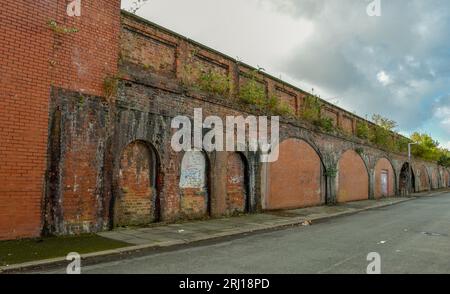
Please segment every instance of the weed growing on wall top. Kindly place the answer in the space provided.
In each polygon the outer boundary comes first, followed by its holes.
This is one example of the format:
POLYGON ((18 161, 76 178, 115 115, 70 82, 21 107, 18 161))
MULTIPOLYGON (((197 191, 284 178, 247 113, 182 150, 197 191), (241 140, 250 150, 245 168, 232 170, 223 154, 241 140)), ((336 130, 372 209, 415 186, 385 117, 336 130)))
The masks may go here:
POLYGON ((203 91, 210 92, 220 95, 228 95, 232 89, 232 84, 229 76, 219 73, 210 69, 211 70, 205 71, 201 71, 198 83, 199 88, 203 91))
MULTIPOLYGON (((243 102, 248 104, 252 104, 261 107, 266 107, 268 102, 267 98, 265 86, 258 82, 256 76, 258 72, 255 70, 249 75, 248 80, 245 84, 241 85, 239 89, 239 99, 243 102)), ((274 101, 268 101, 271 103, 274 101)))
POLYGON ((369 127, 367 122, 366 121, 362 122, 363 121, 358 121, 356 125, 356 136, 361 139, 365 140, 369 138, 369 127))

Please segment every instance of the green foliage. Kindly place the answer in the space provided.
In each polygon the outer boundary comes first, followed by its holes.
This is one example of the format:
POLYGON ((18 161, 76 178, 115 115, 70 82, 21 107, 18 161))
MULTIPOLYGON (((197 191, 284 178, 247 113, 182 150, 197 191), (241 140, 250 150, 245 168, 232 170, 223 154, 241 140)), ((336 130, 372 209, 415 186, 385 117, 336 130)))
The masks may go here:
POLYGON ((325 176, 329 177, 334 178, 337 176, 338 171, 336 167, 332 167, 328 168, 325 172, 325 176))
POLYGON ((199 78, 198 82, 198 86, 201 90, 207 92, 211 92, 220 95, 225 95, 229 94, 232 88, 232 84, 230 78, 230 77, 212 70, 202 71, 199 78))
POLYGON ((331 132, 334 130, 334 126, 332 118, 322 117, 313 122, 315 125, 319 127, 323 130, 327 132, 331 132))
POLYGON ((283 101, 280 101, 276 96, 272 96, 272 98, 269 98, 268 103, 269 111, 271 110, 276 114, 282 116, 287 116, 291 117, 295 116, 295 113, 291 106, 287 103, 283 101), (270 101, 275 101, 275 103, 270 101))
POLYGON ((310 95, 309 95, 304 98, 303 110, 301 116, 304 119, 310 122, 314 123, 314 122, 319 120, 321 116, 320 111, 321 113, 322 102, 320 101, 318 97, 310 95))
POLYGON ((439 142, 435 141, 430 135, 426 134, 421 134, 416 132, 411 135, 411 140, 417 144, 412 146, 412 153, 413 155, 427 160, 436 161, 441 165, 448 166, 450 159, 450 153, 447 149, 439 148, 439 142))
POLYGON ((355 148, 355 152, 359 154, 359 155, 363 155, 364 153, 364 149, 360 147, 356 147, 358 148, 355 148))
POLYGON ((442 150, 442 153, 439 159, 438 160, 438 164, 448 168, 449 166, 450 168, 450 151, 446 150, 442 150))
POLYGON ((367 122, 366 121, 362 122, 358 121, 356 125, 356 136, 361 139, 365 140, 369 139, 370 131, 370 129, 367 122))
POLYGON ((391 132, 388 130, 382 127, 378 126, 374 126, 374 127, 369 128, 369 139, 372 143, 381 147, 387 147, 391 140, 391 132))
POLYGON ((248 81, 240 87, 239 92, 239 99, 244 103, 257 106, 260 109, 272 113, 276 115, 293 117, 296 114, 289 104, 285 102, 280 100, 277 96, 273 95, 266 97, 266 90, 264 86, 257 80, 256 76, 259 71, 255 71, 250 74, 248 81))
MULTIPOLYGON (((271 100, 266 98, 266 91, 265 87, 261 83, 257 81, 256 76, 257 72, 253 72, 250 76, 248 80, 244 85, 240 86, 239 93, 239 97, 244 103, 251 104, 259 106, 266 106, 267 100, 271 100)), ((269 101, 270 103, 274 103, 273 101, 269 101)))
POLYGON ((409 145, 410 141, 409 139, 402 136, 398 136, 396 140, 396 151, 402 153, 407 152, 408 148, 408 143, 409 145))
POLYGON ((309 95, 304 98, 303 109, 300 118, 301 118, 317 126, 326 132, 332 132, 335 128, 334 124, 332 119, 327 117, 322 117, 321 111, 323 104, 317 96, 309 95))
POLYGON ((445 149, 439 148, 439 142, 435 141, 430 135, 426 134, 415 133, 411 135, 411 140, 402 136, 393 133, 393 131, 397 125, 395 121, 385 118, 379 115, 373 114, 372 119, 376 125, 371 127, 367 122, 358 121, 356 128, 356 136, 364 140, 368 140, 372 143, 383 149, 393 152, 398 152, 403 153, 408 151, 408 145, 411 141, 417 143, 416 145, 412 145, 412 154, 415 156, 426 160, 435 161, 439 164, 447 167, 450 166, 450 152, 445 149))
POLYGON ((75 33, 79 32, 79 29, 75 28, 70 28, 62 26, 61 26, 54 20, 49 20, 47 23, 47 24, 52 31, 58 34, 68 34, 75 33))
POLYGON ((25 239, 0 242, 0 266, 4 266, 9 265, 46 259, 62 257, 66 256, 68 252, 74 251, 83 254, 120 248, 130 246, 130 244, 123 242, 105 238, 97 235, 92 235, 88 235, 70 236, 33 239, 25 239))
POLYGON ((199 66, 185 65, 181 74, 181 82, 183 86, 188 88, 192 88, 196 90, 206 92, 213 93, 218 95, 227 96, 231 93, 233 88, 233 84, 229 76, 223 74, 218 72, 211 69, 206 69, 199 66))
POLYGON ((397 123, 394 121, 384 117, 378 114, 373 114, 372 118, 373 122, 382 128, 389 131, 393 131, 397 126, 397 123))

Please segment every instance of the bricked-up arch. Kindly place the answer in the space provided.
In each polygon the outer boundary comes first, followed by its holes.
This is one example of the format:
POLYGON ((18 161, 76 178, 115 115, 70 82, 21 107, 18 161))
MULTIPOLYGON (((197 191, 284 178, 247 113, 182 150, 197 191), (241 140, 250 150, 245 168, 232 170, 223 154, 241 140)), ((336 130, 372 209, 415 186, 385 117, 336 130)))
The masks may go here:
POLYGON ((159 201, 156 187, 157 169, 157 160, 156 155, 152 147, 143 142, 137 141, 128 145, 123 151, 120 162, 119 179, 119 192, 114 203, 114 225, 119 226, 142 225, 149 224, 158 220, 159 216, 159 201))
POLYGON ((392 165, 390 161, 385 158, 381 158, 377 163, 374 170, 375 176, 374 195, 376 199, 383 197, 390 197, 395 195, 395 173, 392 165), (388 180, 384 184, 385 179, 388 180))
POLYGON ((270 164, 269 171, 269 193, 267 201, 267 209, 279 209, 296 208, 319 205, 325 202, 325 184, 323 164, 319 155, 307 142, 297 139, 288 139, 279 144, 279 157, 277 161, 270 164))
POLYGON ((434 189, 438 189, 439 187, 439 177, 438 170, 436 169, 432 169, 431 176, 431 188, 434 189))
POLYGON ((450 174, 448 170, 444 170, 443 182, 444 182, 443 186, 446 187, 450 187, 450 174))
POLYGON ((226 214, 230 215, 242 213, 247 212, 249 207, 248 200, 248 172, 247 165, 245 159, 242 154, 235 152, 229 152, 227 155, 227 176, 226 191, 227 189, 226 198, 226 214))
POLYGON ((430 182, 430 178, 427 170, 425 166, 423 165, 419 167, 419 168, 417 171, 417 175, 419 182, 418 188, 419 192, 425 191, 429 191, 431 188, 430 182))
POLYGON ((415 183, 416 183, 414 170, 409 168, 409 163, 405 162, 402 167, 400 172, 399 183, 399 189, 400 195, 407 195, 408 189, 409 176, 409 172, 411 172, 411 185, 410 192, 413 192, 412 193, 416 191, 416 187, 415 183))
POLYGON ((366 166, 359 154, 352 150, 348 150, 339 158, 337 181, 338 185, 337 200, 339 202, 344 202, 362 200, 367 200, 369 195, 369 178, 366 166))
POLYGON ((184 154, 181 165, 179 186, 181 195, 181 213, 185 218, 189 219, 202 218, 210 215, 210 199, 208 183, 208 174, 209 170, 207 157, 203 151, 189 151, 184 154))

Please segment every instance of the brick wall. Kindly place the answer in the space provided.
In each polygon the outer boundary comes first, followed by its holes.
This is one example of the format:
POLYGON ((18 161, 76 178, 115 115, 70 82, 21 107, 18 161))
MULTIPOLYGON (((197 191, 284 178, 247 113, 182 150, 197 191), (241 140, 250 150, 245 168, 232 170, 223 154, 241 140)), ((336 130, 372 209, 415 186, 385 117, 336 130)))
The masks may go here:
POLYGON ((444 172, 444 187, 450 187, 450 174, 446 169, 444 172))
POLYGON ((418 191, 427 191, 431 189, 430 181, 430 177, 428 173, 428 171, 425 165, 420 165, 417 170, 417 172, 416 174, 419 181, 418 182, 418 191))
POLYGON ((391 196, 395 196, 395 173, 391 163, 385 158, 381 158, 377 163, 374 170, 375 176, 375 180, 374 195, 377 199, 382 197, 391 196), (387 187, 386 191, 383 191, 382 182, 382 176, 383 172, 387 174, 387 187), (384 192, 388 192, 385 195, 384 192))
MULTIPOLYGON (((269 165, 260 164, 258 154, 247 150, 241 153, 201 152, 202 162, 193 165, 185 164, 186 154, 174 152, 170 145, 172 135, 171 118, 184 114, 192 119, 194 108, 202 108, 204 117, 214 115, 223 119, 227 116, 268 115, 255 107, 241 103, 235 99, 240 87, 244 85, 253 69, 226 56, 151 23, 125 13, 120 18, 119 1, 83 1, 82 14, 78 19, 65 15, 65 1, 46 1, 47 5, 21 1, 1 6, 0 55, 8 57, 0 59, 0 115, 0 239, 39 236, 42 227, 49 233, 64 234, 100 231, 122 224, 222 216, 244 211, 256 212, 265 209, 293 208, 367 198, 376 195, 377 173, 386 166, 376 166, 381 158, 388 158, 396 175, 395 183, 399 182, 402 166, 407 160, 405 154, 387 153, 354 137, 355 125, 360 118, 344 110, 325 102, 324 109, 347 134, 326 133, 306 122, 284 117, 280 123, 281 149, 279 162, 269 165), (228 77, 233 86, 221 94, 206 92, 194 87, 203 71, 228 77), (52 19, 61 27, 79 29, 76 33, 56 34, 46 24, 52 19), (103 93, 106 84, 109 93, 103 93)), ((267 95, 276 95, 297 113, 301 113, 304 97, 309 94, 262 72, 255 75, 267 95)), ((432 171, 438 167, 434 164, 414 159, 413 166, 417 175, 421 166, 432 171)), ((417 186, 424 186, 425 181, 417 176, 417 186)))
POLYGON ((352 150, 348 150, 339 158, 338 172, 338 194, 337 196, 338 202, 343 202, 368 199, 369 194, 369 176, 364 162, 359 154, 352 150))
POLYGON ((269 175, 269 187, 270 193, 268 197, 268 209, 297 208, 318 205, 325 202, 324 196, 323 177, 323 173, 321 160, 316 151, 304 141, 293 139, 284 140, 280 145, 280 156, 278 161, 270 164, 269 175))
POLYGON ((227 193, 226 204, 226 214, 232 215, 246 212, 247 206, 247 188, 248 186, 246 172, 246 167, 242 155, 236 152, 229 152, 227 155, 227 160, 226 189, 227 193))
POLYGON ((157 194, 155 182, 157 169, 156 168, 155 157, 147 146, 140 142, 132 142, 124 151, 120 162, 119 179, 119 193, 115 199, 114 212, 114 226, 127 226, 146 225, 152 223, 157 219, 156 210, 156 202, 157 194))
POLYGON ((117 66, 117 41, 119 22, 119 1, 104 1, 83 0, 82 17, 69 17, 66 13, 66 1, 20 1, 4 1, 0 8, 0 57, 0 117, 0 239, 39 236, 43 219, 42 215, 48 136, 49 101, 51 86, 66 88, 88 93, 101 94, 103 77, 107 74, 114 74, 117 66), (80 29, 78 33, 59 34, 54 32, 48 24, 52 19, 61 27, 80 29))
POLYGON ((200 218, 209 216, 209 204, 210 200, 208 180, 207 178, 208 168, 206 158, 202 151, 191 151, 185 153, 182 160, 180 171, 180 183, 179 181, 181 204, 180 210, 184 218, 200 218))

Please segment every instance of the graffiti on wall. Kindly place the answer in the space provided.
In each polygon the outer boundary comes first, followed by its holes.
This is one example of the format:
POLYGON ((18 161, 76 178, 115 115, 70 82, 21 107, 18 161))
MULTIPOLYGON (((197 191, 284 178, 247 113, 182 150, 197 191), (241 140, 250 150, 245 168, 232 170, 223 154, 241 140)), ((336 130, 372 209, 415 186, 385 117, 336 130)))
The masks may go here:
POLYGON ((189 151, 185 153, 183 158, 181 167, 180 188, 201 188, 205 187, 205 181, 206 163, 204 155, 201 151, 189 151))

